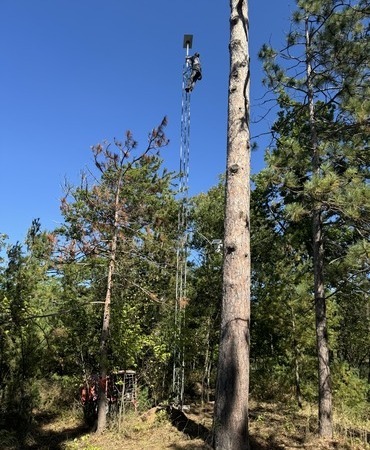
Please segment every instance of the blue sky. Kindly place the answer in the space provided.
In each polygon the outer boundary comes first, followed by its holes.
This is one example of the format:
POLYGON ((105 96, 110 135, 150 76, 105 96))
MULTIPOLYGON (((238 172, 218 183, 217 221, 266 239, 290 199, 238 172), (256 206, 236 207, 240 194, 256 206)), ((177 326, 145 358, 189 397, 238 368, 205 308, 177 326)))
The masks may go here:
MULTIPOLYGON (((203 78, 196 86, 191 98, 190 195, 206 191, 218 181, 218 175, 225 169, 226 145, 227 89, 229 65, 228 45, 229 33, 229 2, 224 0, 0 0, 0 149, 1 161, 0 192, 0 233, 6 233, 11 243, 22 241, 33 218, 40 218, 43 228, 51 230, 60 223, 59 205, 64 178, 77 183, 81 171, 92 162, 90 146, 102 141, 122 138, 129 128, 144 149, 148 132, 166 115, 169 122, 167 129, 170 145, 163 153, 165 164, 170 170, 179 170, 179 160, 182 68, 185 54, 182 44, 184 34, 194 34, 193 49, 201 54, 203 78)), ((249 0, 250 31, 252 119, 257 119, 263 112, 259 106, 263 94, 261 65, 257 58, 258 51, 264 42, 270 42, 280 49, 289 28, 289 18, 295 6, 294 0, 249 0)), ((252 155, 252 171, 259 171, 263 166, 263 151, 267 141, 259 140, 259 150, 252 155)), ((251 126, 253 136, 267 131, 271 118, 251 126)))

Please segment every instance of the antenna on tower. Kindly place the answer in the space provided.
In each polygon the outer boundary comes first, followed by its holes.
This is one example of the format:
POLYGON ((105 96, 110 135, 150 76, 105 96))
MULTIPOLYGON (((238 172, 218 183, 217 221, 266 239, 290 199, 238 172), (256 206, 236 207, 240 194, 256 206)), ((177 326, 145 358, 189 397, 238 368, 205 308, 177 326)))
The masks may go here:
POLYGON ((184 391, 185 369, 184 345, 183 332, 185 324, 185 311, 188 300, 187 295, 187 268, 188 246, 188 189, 189 167, 190 133, 190 94, 185 89, 188 83, 190 68, 188 60, 189 51, 192 47, 193 35, 188 34, 184 35, 183 46, 186 50, 185 62, 183 68, 182 92, 181 133, 180 156, 179 193, 178 236, 177 253, 176 286, 175 317, 175 329, 173 371, 173 387, 174 400, 182 410, 184 399, 184 391))
POLYGON ((187 34, 184 35, 183 44, 183 48, 186 48, 186 56, 190 55, 189 54, 189 49, 193 48, 192 47, 193 35, 187 34))

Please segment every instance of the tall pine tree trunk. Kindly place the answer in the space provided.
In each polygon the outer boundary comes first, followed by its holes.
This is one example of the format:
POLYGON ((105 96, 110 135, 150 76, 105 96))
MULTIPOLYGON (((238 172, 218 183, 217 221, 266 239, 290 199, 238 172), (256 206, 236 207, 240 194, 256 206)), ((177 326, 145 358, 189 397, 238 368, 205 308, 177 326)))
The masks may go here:
POLYGON ((108 405, 107 392, 108 360, 108 345, 111 311, 111 301, 113 285, 113 279, 116 263, 117 250, 119 227, 119 214, 120 198, 122 175, 122 171, 118 178, 114 205, 115 209, 113 234, 109 252, 110 256, 107 278, 107 285, 104 306, 102 329, 100 344, 100 373, 99 388, 98 411, 97 433, 102 433, 106 427, 107 417, 107 409, 108 405))
POLYGON ((108 344, 110 321, 111 299, 113 283, 113 275, 115 267, 116 239, 116 235, 112 243, 111 258, 109 263, 106 294, 104 308, 103 321, 100 345, 100 364, 98 410, 97 434, 103 432, 106 427, 108 399, 107 398, 107 386, 108 364, 108 344))
POLYGON ((331 379, 329 360, 329 352, 326 311, 326 300, 324 291, 323 272, 323 253, 322 230, 322 221, 320 211, 315 211, 313 219, 313 252, 314 274, 314 286, 315 304, 316 326, 317 349, 318 363, 319 401, 319 436, 331 438, 333 434, 332 417, 332 402, 331 379))
MULTIPOLYGON (((314 290, 316 325, 317 353, 318 359, 319 407, 319 436, 331 438, 333 434, 332 413, 332 401, 331 378, 329 362, 329 352, 326 311, 326 303, 324 283, 324 260, 323 227, 321 205, 317 202, 313 210, 312 225, 313 255, 314 277, 314 290)), ((318 139, 316 127, 315 107, 312 80, 313 73, 312 68, 312 55, 311 40, 308 19, 306 22, 306 56, 307 84, 309 115, 310 137, 312 153, 312 160, 313 176, 320 177, 321 172, 318 139)))
POLYGON ((249 123, 249 62, 248 9, 247 0, 230 0, 230 64, 228 114, 227 157, 225 223, 222 310, 214 426, 214 449, 219 450, 244 450, 249 448, 248 436, 249 349, 250 343, 249 335, 250 319, 250 210, 250 146, 249 123))

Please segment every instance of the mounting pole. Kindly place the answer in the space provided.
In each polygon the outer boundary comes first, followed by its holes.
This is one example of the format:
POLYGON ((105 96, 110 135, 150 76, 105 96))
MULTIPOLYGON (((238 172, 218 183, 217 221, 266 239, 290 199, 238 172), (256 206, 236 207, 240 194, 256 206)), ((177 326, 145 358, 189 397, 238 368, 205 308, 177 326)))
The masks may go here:
POLYGON ((181 410, 184 402, 185 360, 184 356, 185 350, 183 331, 185 324, 185 310, 187 303, 187 268, 188 246, 188 188, 189 166, 190 134, 190 94, 184 89, 187 85, 190 74, 190 66, 187 58, 189 55, 189 49, 192 48, 193 35, 184 35, 183 46, 186 50, 186 56, 183 69, 182 92, 181 136, 180 155, 179 194, 178 234, 177 253, 176 286, 175 317, 175 327, 173 373, 173 384, 172 388, 175 402, 179 405, 181 410))

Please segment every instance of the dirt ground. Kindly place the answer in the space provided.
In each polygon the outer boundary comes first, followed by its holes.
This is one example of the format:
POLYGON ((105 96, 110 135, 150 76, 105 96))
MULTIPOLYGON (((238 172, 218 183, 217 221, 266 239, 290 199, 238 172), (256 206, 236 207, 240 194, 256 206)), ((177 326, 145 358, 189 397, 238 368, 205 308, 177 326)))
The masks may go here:
MULTIPOLYGON (((24 445, 20 448, 16 443, 16 437, 8 435, 8 441, 0 434, 0 450, 166 450, 211 450, 209 443, 213 404, 202 406, 193 404, 185 415, 177 410, 168 411, 154 408, 142 415, 128 414, 118 427, 117 422, 101 435, 97 435, 85 426, 78 415, 65 414, 61 416, 45 415, 38 417, 38 427, 28 436, 24 445)), ((370 450, 370 444, 366 444, 366 440, 370 438, 370 433, 356 431, 342 428, 331 442, 319 440, 316 436, 316 417, 309 408, 302 411, 276 404, 260 403, 252 403, 250 409, 250 421, 249 426, 251 450, 294 450, 298 449, 321 450, 370 450)))

